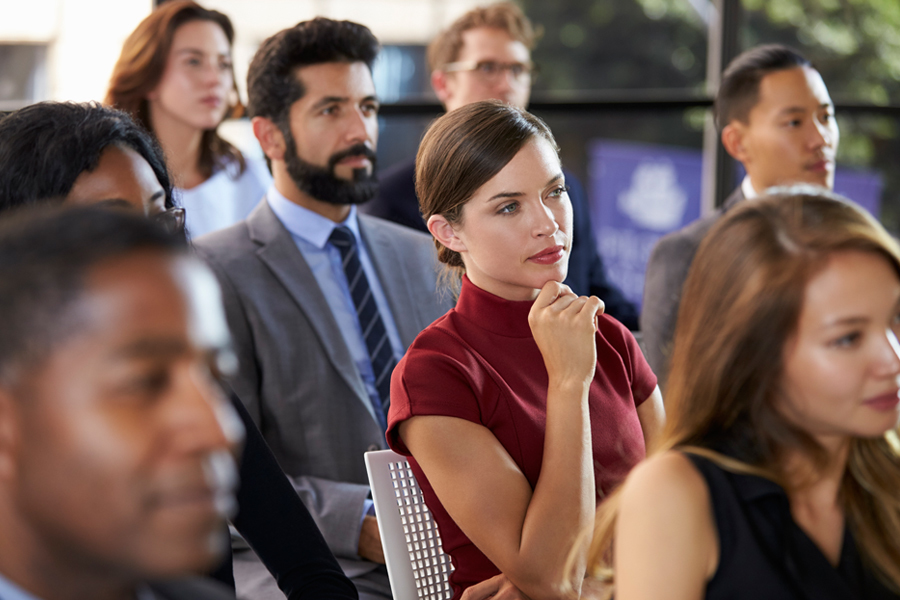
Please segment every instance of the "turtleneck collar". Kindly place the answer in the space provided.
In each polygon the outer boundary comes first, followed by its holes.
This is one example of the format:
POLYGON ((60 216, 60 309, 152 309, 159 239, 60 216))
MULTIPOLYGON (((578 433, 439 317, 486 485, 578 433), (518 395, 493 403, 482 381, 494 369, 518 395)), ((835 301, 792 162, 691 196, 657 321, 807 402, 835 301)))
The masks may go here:
POLYGON ((524 301, 512 301, 501 298, 478 287, 470 281, 468 277, 463 274, 461 291, 455 309, 456 313, 472 322, 477 326, 492 333, 508 337, 519 338, 528 338, 533 337, 528 321, 528 316, 534 300, 524 301))

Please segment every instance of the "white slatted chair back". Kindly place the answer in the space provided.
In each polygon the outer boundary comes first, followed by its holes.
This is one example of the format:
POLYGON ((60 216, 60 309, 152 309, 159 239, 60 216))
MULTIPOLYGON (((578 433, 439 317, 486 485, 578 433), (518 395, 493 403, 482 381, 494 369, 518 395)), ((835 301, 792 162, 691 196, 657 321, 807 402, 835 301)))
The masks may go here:
POLYGON ((422 493, 405 457, 390 450, 366 452, 365 460, 388 572, 394 600, 450 600, 454 594, 448 580, 453 568, 449 556, 443 552, 439 532, 430 512, 425 504, 422 493))

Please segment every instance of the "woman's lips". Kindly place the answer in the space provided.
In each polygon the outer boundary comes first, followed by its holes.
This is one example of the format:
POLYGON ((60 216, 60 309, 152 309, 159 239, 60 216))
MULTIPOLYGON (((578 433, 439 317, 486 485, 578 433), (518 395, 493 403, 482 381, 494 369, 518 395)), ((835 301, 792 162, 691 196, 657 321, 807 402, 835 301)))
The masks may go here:
POLYGON ((215 96, 209 96, 201 99, 201 103, 212 108, 216 108, 220 107, 223 103, 223 99, 219 97, 215 96))
POLYGON ((565 246, 559 245, 544 250, 528 258, 529 261, 538 263, 539 264, 554 264, 563 258, 565 250, 565 246))
POLYGON ((895 409, 900 401, 897 390, 890 391, 891 392, 865 400, 863 404, 877 411, 887 411, 895 409))

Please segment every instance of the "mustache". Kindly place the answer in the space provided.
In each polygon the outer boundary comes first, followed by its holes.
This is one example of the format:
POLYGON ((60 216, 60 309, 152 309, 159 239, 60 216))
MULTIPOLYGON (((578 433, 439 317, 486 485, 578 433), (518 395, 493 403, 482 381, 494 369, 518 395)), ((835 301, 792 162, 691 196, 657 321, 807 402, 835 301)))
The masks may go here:
POLYGON ((376 160, 376 153, 369 147, 362 143, 358 143, 343 150, 334 153, 328 160, 328 169, 333 173, 337 163, 345 158, 353 156, 361 156, 369 159, 374 167, 376 160))

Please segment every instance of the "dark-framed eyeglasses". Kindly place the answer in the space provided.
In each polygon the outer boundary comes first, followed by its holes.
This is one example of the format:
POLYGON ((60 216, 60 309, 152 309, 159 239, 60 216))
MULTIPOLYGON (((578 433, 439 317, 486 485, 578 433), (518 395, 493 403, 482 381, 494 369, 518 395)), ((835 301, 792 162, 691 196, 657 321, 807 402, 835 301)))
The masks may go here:
POLYGON ((486 81, 497 81, 505 72, 509 73, 513 81, 524 82, 537 74, 537 66, 530 62, 526 63, 517 62, 505 63, 494 61, 460 61, 447 64, 442 70, 447 73, 458 72, 471 72, 486 81))
POLYGON ((164 229, 170 233, 179 233, 184 230, 185 222, 185 209, 181 207, 173 207, 152 215, 151 219, 155 222, 161 225, 164 229))

